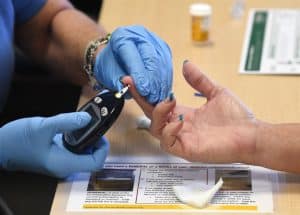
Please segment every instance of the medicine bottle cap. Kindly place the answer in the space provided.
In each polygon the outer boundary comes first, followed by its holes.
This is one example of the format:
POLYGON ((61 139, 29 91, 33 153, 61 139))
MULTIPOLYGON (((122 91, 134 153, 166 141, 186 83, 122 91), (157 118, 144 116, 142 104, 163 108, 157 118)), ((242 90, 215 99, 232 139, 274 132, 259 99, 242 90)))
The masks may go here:
POLYGON ((196 3, 191 5, 190 4, 189 11, 190 9, 190 14, 196 16, 206 16, 211 15, 212 11, 212 9, 210 5, 209 4, 201 3, 196 3))

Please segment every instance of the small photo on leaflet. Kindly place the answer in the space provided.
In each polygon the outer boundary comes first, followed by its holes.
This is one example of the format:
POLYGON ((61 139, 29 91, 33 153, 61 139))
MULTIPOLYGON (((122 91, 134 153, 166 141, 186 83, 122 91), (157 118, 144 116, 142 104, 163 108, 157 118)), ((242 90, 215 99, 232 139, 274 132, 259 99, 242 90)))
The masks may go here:
POLYGON ((221 176, 224 182, 221 191, 236 191, 240 190, 245 191, 250 191, 252 190, 251 177, 251 171, 247 169, 242 170, 240 169, 216 169, 215 176, 215 182, 217 182, 221 176))
POLYGON ((101 171, 95 172, 92 173, 89 182, 88 186, 87 191, 132 191, 133 189, 135 176, 134 173, 135 169, 102 169, 101 171))

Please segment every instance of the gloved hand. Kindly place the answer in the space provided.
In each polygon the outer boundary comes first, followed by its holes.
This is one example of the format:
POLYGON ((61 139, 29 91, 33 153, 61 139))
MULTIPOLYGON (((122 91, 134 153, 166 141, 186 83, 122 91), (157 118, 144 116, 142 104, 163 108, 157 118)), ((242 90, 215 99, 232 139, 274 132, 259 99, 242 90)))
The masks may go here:
POLYGON ((61 114, 47 118, 37 117, 20 119, 9 123, 0 128, 0 166, 9 170, 21 170, 41 173, 62 178, 67 176, 74 172, 96 171, 102 168, 104 162, 109 149, 109 143, 105 138, 101 138, 99 144, 99 148, 95 150, 92 154, 88 154, 80 155, 74 154, 63 147, 62 142, 62 135, 61 133, 81 128, 88 124, 92 117, 87 112, 75 112, 71 113, 61 114))
POLYGON ((124 87, 120 81, 121 77, 128 75, 132 77, 139 93, 146 98, 149 103, 155 104, 165 99, 171 90, 173 73, 171 51, 167 44, 156 35, 146 29, 142 26, 131 26, 127 27, 121 27, 113 32, 111 38, 106 46, 96 57, 94 72, 96 79, 107 88, 115 90, 119 90, 124 87))

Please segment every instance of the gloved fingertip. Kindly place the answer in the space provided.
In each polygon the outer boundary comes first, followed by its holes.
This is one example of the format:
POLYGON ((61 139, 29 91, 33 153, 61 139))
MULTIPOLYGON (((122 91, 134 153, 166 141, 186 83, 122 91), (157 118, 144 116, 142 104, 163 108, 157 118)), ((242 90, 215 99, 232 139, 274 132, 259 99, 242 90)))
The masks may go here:
POLYGON ((104 161, 106 157, 110 150, 110 146, 109 141, 105 138, 107 137, 102 136, 101 138, 96 145, 98 147, 94 150, 93 154, 94 158, 99 162, 99 158, 100 160, 100 164, 102 160, 103 161, 104 161))
POLYGON ((146 97, 146 99, 150 104, 155 105, 159 102, 159 98, 157 98, 157 96, 150 95, 146 97))
POLYGON ((106 148, 103 148, 95 150, 92 156, 93 156, 93 163, 94 164, 90 165, 90 171, 98 171, 103 168, 105 161, 107 157, 109 151, 109 147, 104 147, 106 148))
POLYGON ((78 125, 85 125, 89 123, 91 119, 91 117, 89 113, 83 111, 81 112, 77 112, 77 119, 78 125))

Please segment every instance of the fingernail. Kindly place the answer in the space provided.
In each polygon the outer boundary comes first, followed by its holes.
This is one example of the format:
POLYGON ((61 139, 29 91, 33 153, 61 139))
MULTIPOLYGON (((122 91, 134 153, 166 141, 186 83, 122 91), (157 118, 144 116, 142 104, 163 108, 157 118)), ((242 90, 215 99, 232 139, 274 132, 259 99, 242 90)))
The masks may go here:
POLYGON ((201 97, 205 97, 205 95, 200 92, 196 92, 195 91, 194 96, 201 97))
POLYGON ((183 61, 183 65, 187 63, 188 62, 190 61, 187 59, 183 61))
POLYGON ((167 102, 169 102, 173 101, 175 97, 174 98, 174 93, 172 92, 170 92, 167 99, 167 102))
POLYGON ((184 115, 182 114, 181 113, 178 117, 179 121, 183 121, 184 119, 184 115))

